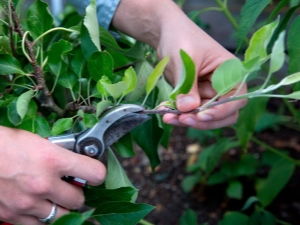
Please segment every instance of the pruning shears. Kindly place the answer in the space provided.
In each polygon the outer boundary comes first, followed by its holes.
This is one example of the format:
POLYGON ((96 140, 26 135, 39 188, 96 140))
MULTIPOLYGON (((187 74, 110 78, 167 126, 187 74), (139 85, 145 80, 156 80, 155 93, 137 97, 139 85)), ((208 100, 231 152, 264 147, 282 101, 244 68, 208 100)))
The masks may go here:
MULTIPOLYGON (((150 116, 140 113, 144 111, 144 108, 140 106, 132 104, 125 104, 123 105, 117 106, 107 110, 101 115, 97 124, 90 128, 80 133, 49 137, 47 139, 51 142, 59 146, 77 153, 85 155, 99 160, 103 154, 106 149, 112 145, 122 137, 136 127, 141 124, 150 119, 150 116)), ((86 181, 79 178, 69 177, 64 177, 64 179, 73 184, 81 187, 85 185, 86 181)))

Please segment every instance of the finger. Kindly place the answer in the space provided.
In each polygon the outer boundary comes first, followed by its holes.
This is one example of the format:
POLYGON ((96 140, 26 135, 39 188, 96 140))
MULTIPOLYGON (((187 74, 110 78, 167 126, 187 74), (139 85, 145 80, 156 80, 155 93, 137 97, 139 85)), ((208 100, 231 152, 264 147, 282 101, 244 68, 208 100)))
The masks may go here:
MULTIPOLYGON (((221 104, 217 106, 208 109, 204 111, 197 114, 197 120, 202 122, 222 120, 233 114, 246 105, 247 101, 246 99, 240 99, 242 100, 238 100, 221 104)), ((225 99, 231 96, 235 93, 236 90, 232 90, 232 91, 225 95, 219 98, 219 101, 223 99, 225 99)), ((243 92, 244 94, 244 89, 243 92)))
POLYGON ((181 94, 177 96, 176 101, 176 105, 178 109, 179 110, 183 112, 187 112, 196 108, 200 106, 200 97, 199 95, 197 81, 195 81, 193 85, 193 86, 188 94, 181 94))
POLYGON ((50 193, 44 197, 59 205, 63 207, 68 209, 75 210, 80 208, 83 206, 85 199, 82 188, 76 186, 68 183, 62 180, 57 180, 57 183, 54 183, 50 193))
POLYGON ((45 225, 45 223, 41 222, 37 217, 25 215, 20 215, 22 216, 16 217, 12 220, 8 221, 5 222, 8 222, 9 224, 13 224, 30 225, 45 225))
POLYGON ((70 176, 79 178, 87 181, 88 184, 93 186, 100 185, 104 181, 106 174, 106 169, 104 165, 99 161, 97 160, 84 155, 82 155, 68 151, 62 149, 63 153, 62 152, 63 155, 61 159, 63 167, 61 168, 60 169, 60 173, 61 177, 66 176, 70 176))
POLYGON ((32 211, 30 215, 31 215, 39 219, 40 218, 44 219, 45 218, 49 217, 50 214, 54 208, 56 208, 56 212, 54 217, 52 221, 50 222, 52 222, 64 215, 68 214, 69 212, 70 211, 56 204, 55 207, 52 202, 48 201, 44 201, 40 203, 39 202, 38 207, 37 207, 33 210, 32 211))
POLYGON ((204 81, 199 81, 198 84, 198 90, 199 94, 201 97, 201 104, 204 104, 202 100, 203 98, 208 99, 212 99, 215 95, 216 97, 217 93, 213 88, 211 82, 211 81, 206 80, 204 81))

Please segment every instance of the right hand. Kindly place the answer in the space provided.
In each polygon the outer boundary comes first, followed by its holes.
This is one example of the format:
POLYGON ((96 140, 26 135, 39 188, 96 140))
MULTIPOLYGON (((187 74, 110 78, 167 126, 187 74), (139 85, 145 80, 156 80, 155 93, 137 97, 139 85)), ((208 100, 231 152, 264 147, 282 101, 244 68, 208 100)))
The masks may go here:
POLYGON ((48 217, 52 207, 52 202, 58 205, 56 219, 72 210, 76 210, 83 206, 85 200, 82 189, 66 182, 60 178, 67 176, 77 177, 86 180, 89 185, 99 185, 104 181, 106 174, 106 167, 99 161, 64 149, 36 135, 26 131, 8 128, 0 126, 0 220, 14 224, 31 225, 44 224, 37 219, 48 217))

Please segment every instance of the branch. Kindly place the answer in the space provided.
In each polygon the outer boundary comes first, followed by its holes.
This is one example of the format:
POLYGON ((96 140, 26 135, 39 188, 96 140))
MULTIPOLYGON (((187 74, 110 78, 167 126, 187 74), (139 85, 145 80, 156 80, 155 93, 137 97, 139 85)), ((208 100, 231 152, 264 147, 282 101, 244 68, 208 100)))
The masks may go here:
MULTIPOLYGON (((42 91, 42 98, 40 99, 41 103, 42 106, 47 108, 55 112, 61 117, 63 116, 65 112, 55 103, 48 88, 47 88, 42 69, 41 68, 38 64, 35 55, 32 43, 29 40, 25 39, 25 46, 29 56, 31 65, 32 65, 34 72, 35 77, 37 81, 37 89, 42 91)), ((14 21, 15 30, 19 35, 23 40, 24 34, 14 7, 12 3, 10 4, 13 23, 14 21)))

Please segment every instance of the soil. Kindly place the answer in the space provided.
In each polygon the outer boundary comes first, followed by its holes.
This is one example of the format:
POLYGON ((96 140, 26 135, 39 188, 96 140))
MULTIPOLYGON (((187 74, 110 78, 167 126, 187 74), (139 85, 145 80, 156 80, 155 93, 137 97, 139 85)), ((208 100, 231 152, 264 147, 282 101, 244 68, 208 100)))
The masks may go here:
MULTIPOLYGON (((245 198, 241 201, 229 199, 226 195, 226 187, 224 184, 204 187, 200 185, 196 186, 191 193, 188 194, 183 191, 181 184, 183 178, 187 175, 186 168, 187 163, 190 159, 189 155, 186 150, 188 145, 197 142, 186 136, 187 129, 176 127, 173 132, 169 148, 160 150, 161 165, 152 173, 147 157, 137 146, 136 151, 137 155, 129 159, 122 160, 122 164, 130 179, 136 187, 140 190, 138 201, 155 206, 155 210, 145 217, 146 220, 156 225, 174 225, 178 224, 181 216, 188 207, 192 209, 198 214, 198 224, 206 223, 208 225, 217 225, 220 220, 226 211, 240 210, 245 202, 245 198)), ((300 218, 300 194, 299 190, 300 186, 300 168, 297 168, 293 176, 286 186, 267 209, 273 213, 280 220, 285 221, 293 225, 299 224, 300 218)), ((275 147, 288 150, 293 158, 300 159, 300 137, 297 131, 285 127, 281 127, 275 130, 268 130, 258 134, 257 138, 275 147)), ((245 194, 248 197, 255 194, 252 184, 247 185, 247 179, 242 180, 245 194)), ((250 150, 257 151, 257 146, 251 144, 250 150)), ((260 171, 260 173, 267 173, 267 171, 260 171)))

